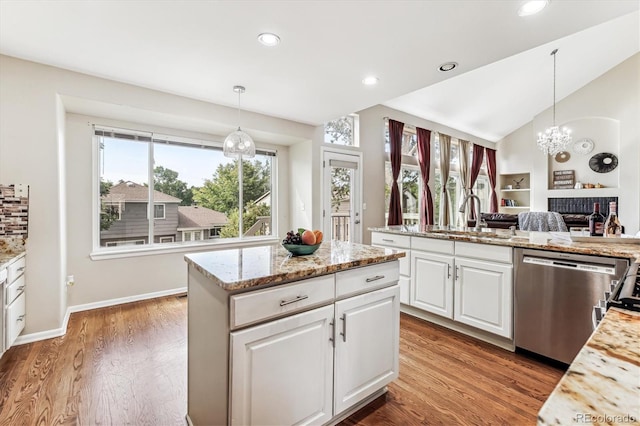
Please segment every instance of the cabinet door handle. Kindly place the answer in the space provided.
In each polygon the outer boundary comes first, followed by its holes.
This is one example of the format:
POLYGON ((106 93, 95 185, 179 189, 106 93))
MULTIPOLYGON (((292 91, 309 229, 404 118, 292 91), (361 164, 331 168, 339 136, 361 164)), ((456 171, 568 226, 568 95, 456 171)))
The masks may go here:
POLYGON ((283 300, 280 302, 280 306, 283 306, 291 304, 308 298, 308 296, 306 295, 301 295, 303 296, 298 296, 293 299, 287 300, 283 300))
POLYGON ((366 278, 366 281, 367 283, 379 280, 385 278, 385 275, 377 275, 373 277, 366 278))
POLYGON ((335 348, 335 320, 332 320, 329 325, 331 326, 331 336, 329 339, 332 343, 335 348))
POLYGON ((21 315, 17 318, 17 320, 15 321, 19 322, 23 321, 25 317, 25 314, 21 315))
POLYGON ((455 276, 455 280, 458 280, 459 278, 459 268, 457 265, 455 268, 456 271, 455 276))
POLYGON ((340 334, 343 338, 343 342, 346 342, 346 314, 343 314, 340 320, 343 321, 342 326, 342 330, 343 330, 340 334))
POLYGON ((447 278, 451 278, 451 265, 449 264, 447 264, 447 278))

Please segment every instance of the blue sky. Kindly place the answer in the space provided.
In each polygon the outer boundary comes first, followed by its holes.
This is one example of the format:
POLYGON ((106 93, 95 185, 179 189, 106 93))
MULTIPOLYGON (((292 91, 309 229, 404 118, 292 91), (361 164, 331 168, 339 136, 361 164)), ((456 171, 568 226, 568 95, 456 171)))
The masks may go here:
MULTIPOLYGON (((210 179, 219 164, 232 162, 233 160, 223 156, 222 151, 216 151, 212 150, 156 143, 154 149, 155 165, 171 169, 179 173, 178 179, 187 182, 188 186, 202 186, 205 178, 210 179)), ((104 149, 101 161, 101 175, 103 179, 116 183, 121 179, 127 181, 132 181, 140 184, 147 183, 147 167, 148 147, 147 143, 120 139, 104 138, 104 149)))

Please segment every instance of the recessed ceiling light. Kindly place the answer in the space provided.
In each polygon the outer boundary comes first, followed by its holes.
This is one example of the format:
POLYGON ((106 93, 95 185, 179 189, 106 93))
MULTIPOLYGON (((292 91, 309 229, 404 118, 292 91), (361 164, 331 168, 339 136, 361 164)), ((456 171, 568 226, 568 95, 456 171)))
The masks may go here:
POLYGON ((518 11, 518 16, 527 16, 535 14, 541 11, 546 7, 550 0, 530 0, 522 4, 518 11))
POLYGON ((362 82, 365 85, 374 85, 378 84, 379 80, 380 79, 374 76, 368 76, 363 79, 362 82))
POLYGON ((448 62, 441 65, 440 65, 438 69, 443 72, 451 71, 452 70, 458 66, 458 63, 454 62, 448 62))
POLYGON ((273 33, 262 33, 258 35, 258 39, 260 43, 266 46, 270 47, 277 46, 280 42, 280 37, 277 35, 273 33))

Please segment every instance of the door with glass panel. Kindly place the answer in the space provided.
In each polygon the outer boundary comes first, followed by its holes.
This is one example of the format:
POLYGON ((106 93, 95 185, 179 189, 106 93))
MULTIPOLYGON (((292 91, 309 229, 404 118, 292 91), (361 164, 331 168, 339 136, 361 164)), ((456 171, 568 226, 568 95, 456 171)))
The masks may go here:
POLYGON ((361 206, 361 186, 362 160, 360 155, 329 151, 325 151, 323 155, 323 201, 322 205, 323 225, 323 232, 333 240, 338 240, 358 243, 362 241, 361 206))

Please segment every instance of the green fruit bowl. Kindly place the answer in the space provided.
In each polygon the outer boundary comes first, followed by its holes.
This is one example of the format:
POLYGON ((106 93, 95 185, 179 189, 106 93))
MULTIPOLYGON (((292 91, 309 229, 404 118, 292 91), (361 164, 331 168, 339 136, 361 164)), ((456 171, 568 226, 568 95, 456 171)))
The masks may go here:
POLYGON ((315 252, 319 248, 321 244, 310 245, 298 244, 282 244, 282 246, 294 256, 298 256, 309 255, 315 252))

